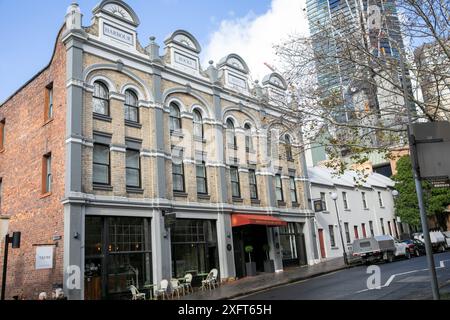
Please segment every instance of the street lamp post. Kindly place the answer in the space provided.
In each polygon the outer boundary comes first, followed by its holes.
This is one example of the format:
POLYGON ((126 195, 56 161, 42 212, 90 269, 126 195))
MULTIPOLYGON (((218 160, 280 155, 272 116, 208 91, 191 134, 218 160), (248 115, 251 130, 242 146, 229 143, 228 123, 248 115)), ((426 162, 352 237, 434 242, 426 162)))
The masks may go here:
POLYGON ((348 261, 347 254, 344 241, 341 224, 341 222, 338 209, 337 202, 338 195, 336 193, 332 193, 331 195, 331 199, 334 201, 335 205, 336 213, 338 221, 338 224, 340 235, 343 251, 343 255, 345 264, 348 265, 348 261))

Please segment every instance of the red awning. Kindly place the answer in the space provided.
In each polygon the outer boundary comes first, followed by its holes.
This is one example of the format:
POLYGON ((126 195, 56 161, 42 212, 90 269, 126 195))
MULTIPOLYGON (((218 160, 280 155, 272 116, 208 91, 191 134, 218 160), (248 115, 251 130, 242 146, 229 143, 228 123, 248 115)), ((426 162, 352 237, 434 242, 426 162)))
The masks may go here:
POLYGON ((232 214, 232 227, 237 227, 245 225, 263 225, 271 227, 287 226, 287 222, 275 217, 266 215, 257 215, 237 214, 232 214))

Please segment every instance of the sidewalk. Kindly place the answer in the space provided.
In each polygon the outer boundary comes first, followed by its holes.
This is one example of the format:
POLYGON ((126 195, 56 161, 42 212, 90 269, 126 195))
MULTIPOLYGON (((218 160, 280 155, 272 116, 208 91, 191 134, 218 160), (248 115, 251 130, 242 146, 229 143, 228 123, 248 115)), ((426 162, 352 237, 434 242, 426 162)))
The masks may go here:
POLYGON ((231 283, 221 285, 220 287, 214 290, 201 291, 182 297, 181 300, 228 300, 254 293, 271 288, 299 281, 315 277, 336 271, 346 269, 346 267, 342 258, 338 258, 315 265, 288 269, 282 272, 273 274, 263 274, 253 277, 244 278, 231 283))

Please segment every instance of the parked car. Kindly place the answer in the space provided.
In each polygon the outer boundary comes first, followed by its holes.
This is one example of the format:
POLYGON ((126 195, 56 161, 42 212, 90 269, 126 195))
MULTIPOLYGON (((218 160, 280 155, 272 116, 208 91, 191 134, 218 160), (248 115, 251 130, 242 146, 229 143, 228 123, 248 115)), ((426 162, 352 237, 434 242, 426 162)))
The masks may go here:
POLYGON ((446 248, 447 250, 450 249, 450 231, 444 231, 446 232, 442 232, 446 240, 446 248))
POLYGON ((422 241, 415 239, 407 239, 402 241, 403 242, 407 244, 411 255, 418 257, 426 254, 425 245, 422 241))
POLYGON ((391 262, 397 257, 403 257, 409 259, 411 256, 408 245, 399 241, 388 235, 383 235, 381 236, 375 236, 370 238, 360 239, 356 239, 353 243, 353 256, 357 257, 361 257, 362 261, 366 263, 374 261, 378 261, 383 260, 386 262, 391 262))
MULTIPOLYGON (((434 252, 443 252, 448 248, 448 244, 447 243, 446 238, 442 232, 440 231, 432 231, 428 234, 430 234, 430 238, 432 247, 434 252)), ((424 239, 423 233, 417 233, 413 234, 414 238, 423 242, 425 242, 424 239)))

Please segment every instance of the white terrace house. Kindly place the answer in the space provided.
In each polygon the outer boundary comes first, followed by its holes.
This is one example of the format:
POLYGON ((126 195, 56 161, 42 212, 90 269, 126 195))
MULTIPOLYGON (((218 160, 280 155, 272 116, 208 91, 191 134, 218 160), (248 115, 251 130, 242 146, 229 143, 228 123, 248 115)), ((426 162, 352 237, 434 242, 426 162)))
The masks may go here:
POLYGON ((310 167, 308 171, 311 183, 311 195, 313 200, 322 199, 324 211, 316 213, 317 239, 321 260, 339 257, 343 255, 342 243, 338 221, 336 207, 341 221, 342 237, 347 253, 351 252, 353 241, 358 238, 368 237, 375 235, 389 234, 397 238, 403 234, 409 232, 408 226, 395 217, 394 200, 392 193, 395 184, 391 179, 376 173, 371 174, 366 181, 359 181, 356 172, 348 171, 340 176, 335 175, 331 169, 319 167, 310 167), (331 199, 333 193, 338 196, 336 200, 331 199))

